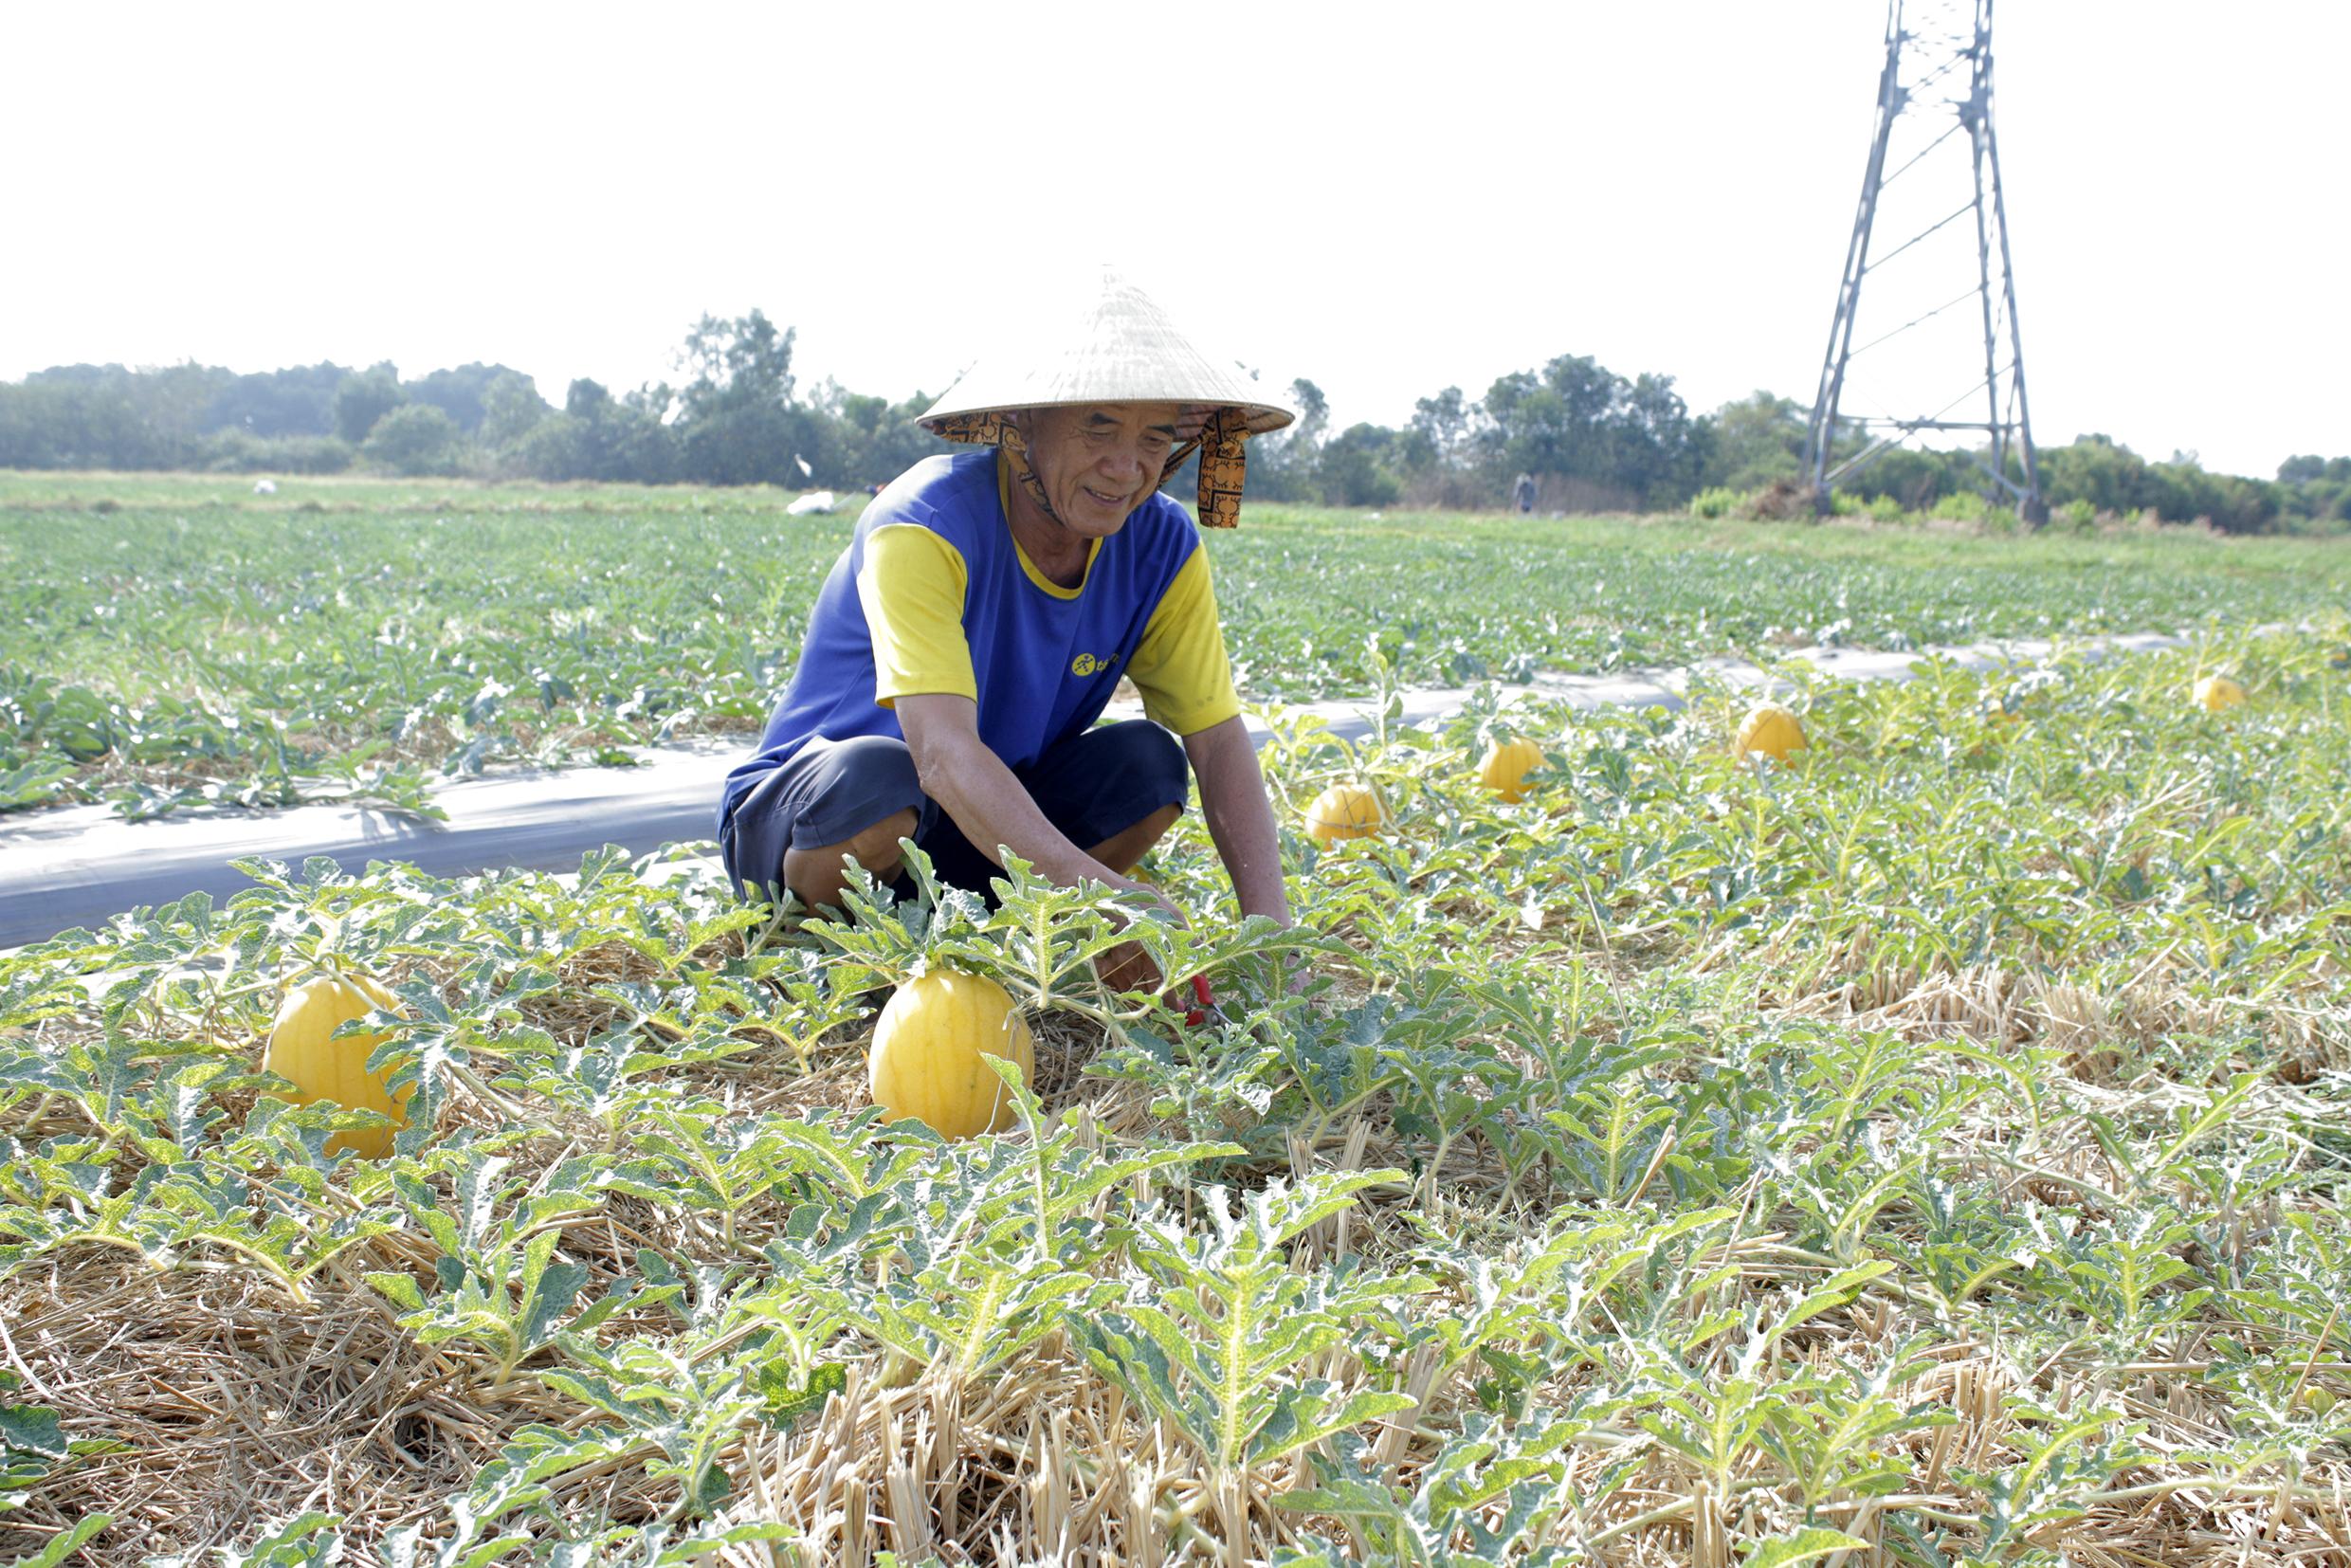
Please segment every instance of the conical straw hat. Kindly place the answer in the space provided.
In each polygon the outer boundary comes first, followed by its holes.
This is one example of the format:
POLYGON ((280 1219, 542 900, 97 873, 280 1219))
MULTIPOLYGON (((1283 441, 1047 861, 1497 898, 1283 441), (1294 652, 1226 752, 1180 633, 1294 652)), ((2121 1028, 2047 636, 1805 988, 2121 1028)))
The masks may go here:
POLYGON ((1153 301, 1115 273, 1105 271, 1097 298, 1057 328, 1051 328, 1016 360, 1001 355, 975 365, 920 418, 935 433, 957 440, 950 422, 1022 409, 1116 402, 1168 402, 1238 410, 1248 434, 1263 434, 1293 423, 1294 411, 1259 394, 1235 372, 1218 365, 1196 349, 1153 301))
POLYGON ((1206 527, 1235 527, 1245 481, 1247 438, 1290 425, 1297 415, 1287 407, 1257 398, 1239 377, 1203 356, 1151 300, 1115 274, 1105 271, 1099 294, 1082 313, 1016 359, 1004 356, 975 366, 919 419, 931 432, 950 441, 1001 446, 1015 478, 1050 513, 1050 504, 1029 464, 1025 438, 1005 414, 1029 409, 1119 402, 1168 402, 1185 406, 1177 426, 1184 439, 1167 460, 1164 475, 1172 475, 1195 449, 1199 454, 1197 520, 1206 527))

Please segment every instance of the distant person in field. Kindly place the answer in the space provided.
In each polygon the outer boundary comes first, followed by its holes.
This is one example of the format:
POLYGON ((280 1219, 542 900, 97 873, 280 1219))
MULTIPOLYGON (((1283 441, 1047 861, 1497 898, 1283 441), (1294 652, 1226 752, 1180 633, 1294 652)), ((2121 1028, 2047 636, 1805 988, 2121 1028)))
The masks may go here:
POLYGON ((903 890, 902 839, 920 847, 942 881, 985 895, 1006 849, 1058 884, 1140 888, 1128 873, 1178 818, 1196 777, 1205 820, 1244 912, 1288 921, 1272 813, 1230 678, 1204 545, 1192 518, 1157 486, 1197 448, 1201 525, 1237 523, 1248 437, 1293 421, 1197 352, 1140 292, 1111 277, 1076 323, 1017 364, 981 364, 921 416, 926 428, 975 449, 921 460, 873 499, 817 595, 796 674, 774 710, 756 754, 728 775, 717 821, 727 873, 746 896, 793 894, 809 906, 838 904, 848 859, 903 890), (1147 719, 1095 726, 1122 676, 1139 690, 1147 719))
POLYGON ((1512 501, 1516 510, 1522 514, 1531 514, 1535 504, 1537 489, 1536 483, 1531 474, 1522 471, 1515 481, 1512 487, 1512 501))

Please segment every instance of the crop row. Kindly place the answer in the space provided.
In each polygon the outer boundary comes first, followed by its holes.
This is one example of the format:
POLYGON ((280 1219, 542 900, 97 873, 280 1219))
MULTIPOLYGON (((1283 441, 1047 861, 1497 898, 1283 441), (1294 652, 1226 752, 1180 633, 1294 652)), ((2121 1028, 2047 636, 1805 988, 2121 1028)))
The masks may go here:
MULTIPOLYGON (((756 729, 795 659, 808 605, 848 533, 847 518, 788 518, 780 495, 642 491, 418 493, 399 486, 292 482, 279 498, 232 500, 196 481, 124 483, 124 502, 94 515, 70 505, 76 486, 19 480, 0 487, 0 812, 64 800, 104 800, 132 817, 209 802, 264 806, 347 797, 429 812, 434 782, 503 763, 624 763, 649 742, 756 729)), ((1696 522, 1328 514, 1260 506, 1237 534, 1210 539, 1237 680, 1253 698, 1289 700, 1371 691, 1384 669, 1415 685, 1523 678, 1541 668, 1599 669, 1836 642, 1898 648, 2009 636, 2253 624, 2305 618, 2344 596, 2339 549, 2299 541, 2219 541, 2186 535, 2018 540, 1696 522)))
POLYGON ((89 1537, 104 1560, 226 1546, 228 1562, 738 1562, 1068 1557, 1276 1562, 1801 1561, 1867 1542, 1903 1563, 2202 1560, 2253 1540, 2281 1559, 2338 1539, 2351 1418, 2337 1315, 2351 1286, 2341 1092, 2351 871, 2339 630, 2213 647, 2251 697, 2216 715, 2185 704, 2196 661, 2173 656, 1798 694, 1813 744, 1784 767, 1728 755, 1729 695, 1704 692, 1684 715, 1474 710, 1441 733, 1389 729, 1356 746, 1295 726, 1266 755, 1285 814, 1342 778, 1380 793, 1389 830, 1328 848, 1286 836, 1298 933, 1226 920, 1206 836, 1189 820, 1149 871, 1199 920, 1140 928, 1170 974, 1215 973, 1231 1025, 1190 1030, 1152 996, 1105 994, 1087 959, 1121 939, 1117 901, 1013 877, 998 910, 954 894, 802 926, 736 903, 705 869, 592 857, 573 879, 269 868, 224 908, 196 898, 0 960, 0 1308, 16 1365, 0 1552, 89 1537), (1030 1006, 1041 1043, 1016 1132, 948 1144, 864 1106, 863 1044, 878 988, 938 965, 990 975, 1030 1006), (375 974, 399 996, 381 1055, 417 1094, 392 1158, 330 1158, 325 1141, 369 1114, 285 1103, 256 1062, 281 988, 324 963, 375 974), (1468 764, 1498 729, 1538 738, 1548 760, 1515 805, 1481 791, 1468 764))

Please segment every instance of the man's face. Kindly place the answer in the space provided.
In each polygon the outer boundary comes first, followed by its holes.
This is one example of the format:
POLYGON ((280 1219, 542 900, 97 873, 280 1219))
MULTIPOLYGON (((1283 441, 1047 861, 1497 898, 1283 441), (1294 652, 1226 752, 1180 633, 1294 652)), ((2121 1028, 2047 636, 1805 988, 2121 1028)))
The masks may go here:
POLYGON ((1172 403, 1114 403, 1032 410, 1022 420, 1031 465, 1063 525, 1083 538, 1104 538, 1116 533, 1157 485, 1168 456, 1177 441, 1179 406, 1172 403))

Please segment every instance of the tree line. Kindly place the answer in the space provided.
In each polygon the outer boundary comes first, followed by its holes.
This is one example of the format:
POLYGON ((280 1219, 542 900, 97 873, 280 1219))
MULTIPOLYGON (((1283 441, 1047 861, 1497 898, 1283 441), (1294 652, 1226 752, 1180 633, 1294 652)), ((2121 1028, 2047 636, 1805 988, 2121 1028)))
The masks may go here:
MULTIPOLYGON (((0 467, 317 474, 366 468, 399 474, 854 488, 885 482, 941 445, 913 423, 930 399, 853 393, 831 380, 802 390, 792 368, 794 335, 756 310, 738 319, 704 317, 689 330, 677 360, 678 378, 617 393, 591 378, 572 381, 558 408, 524 372, 475 362, 405 380, 389 361, 364 369, 326 363, 249 374, 203 365, 55 367, 0 386, 0 467)), ((1291 383, 1297 424, 1251 445, 1251 492, 1267 499, 1350 506, 1494 507, 1507 504, 1519 475, 1532 477, 1540 512, 1694 509, 1708 515, 1793 516, 1799 508, 1808 410, 1768 391, 1693 415, 1667 374, 1617 374, 1590 356, 1566 355, 1497 379, 1475 400, 1454 386, 1420 400, 1403 427, 1360 423, 1332 429, 1325 393, 1310 379, 1291 383)), ((2351 458, 2291 457, 2270 480, 2209 472, 2191 452, 2154 462, 2100 434, 2039 452, 2044 496, 2073 517, 2153 515, 2245 533, 2339 527, 2351 521, 2351 458)), ((1968 451, 1895 448, 1840 485, 1839 507, 1881 512, 1986 511, 1978 459, 1968 451)))

